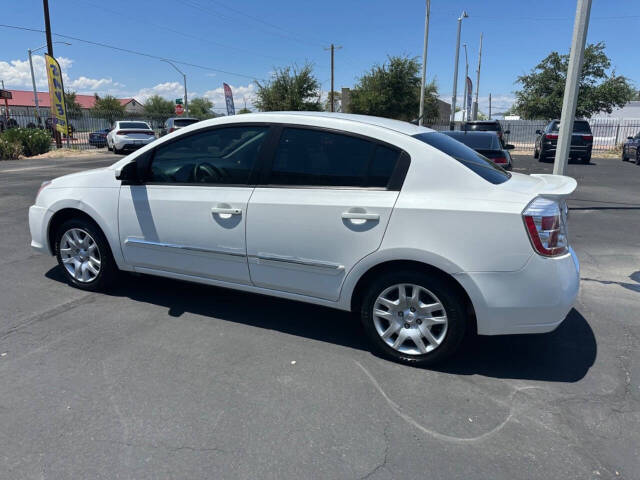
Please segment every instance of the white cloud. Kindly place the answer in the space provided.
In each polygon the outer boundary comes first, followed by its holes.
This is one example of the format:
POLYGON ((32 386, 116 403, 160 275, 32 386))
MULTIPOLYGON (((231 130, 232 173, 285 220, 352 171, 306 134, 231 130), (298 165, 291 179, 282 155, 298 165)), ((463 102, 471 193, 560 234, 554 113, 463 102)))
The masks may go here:
MULTIPOLYGON (((164 98, 169 99, 182 98, 184 94, 184 88, 182 83, 176 82, 164 82, 151 87, 146 87, 139 90, 139 91, 132 96, 142 103, 143 103, 150 97, 154 95, 158 95, 164 98)), ((195 92, 188 92, 190 97, 196 95, 195 92)))
MULTIPOLYGON (((108 92, 115 88, 124 86, 118 82, 114 82, 112 78, 93 78, 82 76, 75 78, 71 77, 68 72, 73 66, 73 60, 65 57, 57 58, 63 73, 63 78, 65 89, 69 89, 81 93, 108 92)), ((0 77, 4 80, 6 88, 26 88, 30 89, 32 86, 31 74, 28 59, 26 60, 13 60, 9 62, 0 61, 0 77)), ((33 61, 34 73, 37 89, 46 91, 48 87, 44 57, 41 55, 33 55, 33 61)))
MULTIPOLYGON (((236 112, 244 107, 246 101, 246 107, 252 110, 256 95, 256 85, 252 83, 244 86, 241 85, 237 86, 230 85, 233 95, 236 112)), ((207 98, 213 102, 216 111, 226 110, 226 106, 223 87, 221 85, 220 87, 212 90, 205 91, 202 96, 207 98)))

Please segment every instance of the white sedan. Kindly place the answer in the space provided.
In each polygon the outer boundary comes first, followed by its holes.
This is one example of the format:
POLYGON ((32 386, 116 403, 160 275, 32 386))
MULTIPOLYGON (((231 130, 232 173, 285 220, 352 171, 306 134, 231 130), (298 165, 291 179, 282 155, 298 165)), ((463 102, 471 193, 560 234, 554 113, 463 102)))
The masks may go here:
POLYGON ((106 140, 108 149, 116 153, 135 150, 149 144, 156 139, 155 133, 146 122, 138 121, 115 121, 112 130, 107 134, 106 140))
POLYGON ((172 133, 107 167, 64 176, 43 184, 28 215, 34 249, 55 255, 70 285, 92 291, 105 289, 120 271, 139 272, 297 300, 357 313, 373 346, 388 357, 410 364, 431 364, 454 352, 468 330, 483 335, 534 333, 554 331, 571 309, 579 289, 579 264, 568 242, 566 197, 577 187, 574 179, 563 176, 509 173, 454 139, 432 130, 399 121, 356 115, 302 112, 245 114, 203 121, 172 133))

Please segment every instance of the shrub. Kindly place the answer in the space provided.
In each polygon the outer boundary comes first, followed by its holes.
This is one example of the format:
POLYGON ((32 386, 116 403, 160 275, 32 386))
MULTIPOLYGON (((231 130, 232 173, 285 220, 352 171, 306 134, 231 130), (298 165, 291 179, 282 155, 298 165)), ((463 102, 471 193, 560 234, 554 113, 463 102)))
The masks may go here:
POLYGON ((13 159, 17 159, 22 153, 22 144, 18 141, 11 141, 4 138, 3 139, 4 135, 0 135, 0 159, 10 160, 13 159))
POLYGON ((0 135, 6 142, 11 144, 18 143, 21 147, 22 154, 28 157, 48 152, 49 151, 51 139, 49 132, 45 130, 33 128, 14 128, 6 131, 0 135))

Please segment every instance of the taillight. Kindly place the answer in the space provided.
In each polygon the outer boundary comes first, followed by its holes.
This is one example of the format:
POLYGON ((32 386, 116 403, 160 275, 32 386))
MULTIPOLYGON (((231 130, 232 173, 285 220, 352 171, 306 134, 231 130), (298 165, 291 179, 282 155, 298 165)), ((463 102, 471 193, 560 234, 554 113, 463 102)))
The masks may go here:
POLYGON ((582 139, 586 141, 591 142, 593 141, 593 136, 591 135, 582 135, 582 139))
POLYGON ((558 134, 545 134, 545 138, 548 139, 558 139, 558 134))
POLYGON ((500 164, 504 164, 508 163, 506 158, 504 157, 497 157, 492 159, 494 163, 500 164))
POLYGON ((169 129, 169 133, 171 133, 177 129, 174 127, 172 127, 169 129))
POLYGON ((118 131, 117 130, 116 135, 123 135, 126 133, 123 131, 118 131))
POLYGON ((533 247, 536 252, 543 256, 552 257, 562 255, 568 252, 567 219, 567 209, 566 202, 553 200, 541 197, 536 197, 525 209, 522 214, 526 229, 533 247))

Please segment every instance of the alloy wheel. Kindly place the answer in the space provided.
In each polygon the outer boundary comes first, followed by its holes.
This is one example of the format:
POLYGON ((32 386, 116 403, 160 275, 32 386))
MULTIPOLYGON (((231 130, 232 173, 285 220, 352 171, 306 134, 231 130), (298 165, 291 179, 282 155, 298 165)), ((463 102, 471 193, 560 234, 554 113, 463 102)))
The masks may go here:
POLYGON ((415 355, 430 353, 441 345, 447 335, 448 319, 445 309, 441 301, 430 291, 420 285, 412 284, 397 284, 387 288, 379 295, 374 303, 372 315, 374 326, 379 336, 387 345, 395 350, 404 354, 415 355))
POLYGON ((77 281, 83 283, 88 283, 96 279, 100 272, 101 266, 101 255, 97 244, 93 237, 85 230, 78 228, 71 228, 62 235, 60 242, 60 257, 65 268, 71 277, 77 281))

